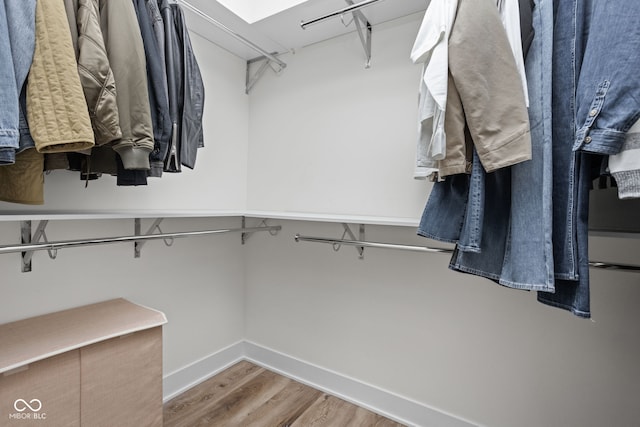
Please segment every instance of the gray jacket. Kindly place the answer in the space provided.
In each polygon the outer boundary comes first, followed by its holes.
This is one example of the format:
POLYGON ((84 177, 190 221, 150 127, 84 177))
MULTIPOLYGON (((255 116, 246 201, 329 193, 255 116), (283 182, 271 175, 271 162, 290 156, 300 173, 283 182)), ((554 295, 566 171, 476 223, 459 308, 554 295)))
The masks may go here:
POLYGON ((134 6, 131 0, 99 0, 100 21, 109 60, 113 73, 117 90, 117 106, 119 114, 122 138, 113 143, 113 149, 119 154, 126 169, 150 169, 149 156, 154 147, 154 139, 148 92, 145 53, 134 6))

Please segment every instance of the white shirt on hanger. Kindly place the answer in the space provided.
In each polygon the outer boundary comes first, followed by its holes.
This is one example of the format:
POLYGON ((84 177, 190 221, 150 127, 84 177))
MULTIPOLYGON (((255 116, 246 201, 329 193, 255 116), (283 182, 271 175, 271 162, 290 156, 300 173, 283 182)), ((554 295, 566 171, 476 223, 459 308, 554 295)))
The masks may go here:
POLYGON ((446 149, 446 137, 444 125, 447 97, 448 73, 448 42, 450 31, 454 21, 459 0, 432 0, 427 8, 410 56, 411 60, 415 63, 424 63, 419 92, 419 133, 416 163, 414 178, 423 179, 437 171, 437 160, 445 159, 446 149))

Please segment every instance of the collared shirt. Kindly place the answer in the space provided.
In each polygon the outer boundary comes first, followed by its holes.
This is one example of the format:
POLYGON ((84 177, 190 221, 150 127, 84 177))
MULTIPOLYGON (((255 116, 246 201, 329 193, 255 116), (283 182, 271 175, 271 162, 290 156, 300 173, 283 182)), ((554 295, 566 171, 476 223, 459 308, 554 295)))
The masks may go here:
POLYGON ((448 75, 448 42, 450 31, 454 21, 459 0, 432 0, 427 8, 410 56, 411 60, 415 63, 424 63, 419 93, 419 135, 417 151, 416 168, 414 175, 415 179, 423 179, 437 171, 437 160, 445 159, 446 145, 446 137, 444 129, 444 123, 447 97, 448 75))

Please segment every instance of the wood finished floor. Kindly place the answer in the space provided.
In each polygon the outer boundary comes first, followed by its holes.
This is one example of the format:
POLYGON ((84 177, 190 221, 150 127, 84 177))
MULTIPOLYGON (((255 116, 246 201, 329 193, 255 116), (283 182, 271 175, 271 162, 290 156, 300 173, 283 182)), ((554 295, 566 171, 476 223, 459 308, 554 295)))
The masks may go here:
POLYGON ((241 361, 217 375, 180 395, 165 404, 164 409, 164 427, 185 427, 208 426, 234 427, 404 427, 403 425, 340 399, 275 373, 246 361, 241 361))

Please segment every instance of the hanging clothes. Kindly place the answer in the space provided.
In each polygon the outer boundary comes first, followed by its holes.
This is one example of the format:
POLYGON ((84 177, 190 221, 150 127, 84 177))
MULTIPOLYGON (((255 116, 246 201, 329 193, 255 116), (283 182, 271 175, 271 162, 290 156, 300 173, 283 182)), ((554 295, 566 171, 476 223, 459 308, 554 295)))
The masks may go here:
MULTIPOLYGON (((440 176, 447 177, 445 181, 435 183, 419 225, 418 233, 423 236, 449 242, 459 242, 461 229, 473 230, 474 236, 467 236, 470 248, 476 248, 479 244, 482 223, 479 214, 473 216, 475 226, 463 227, 467 206, 478 214, 478 206, 484 208, 483 198, 485 191, 482 176, 483 171, 475 171, 474 167, 494 171, 531 159, 531 147, 528 116, 521 88, 521 81, 495 4, 490 0, 477 2, 460 2, 449 40, 449 58, 450 80, 445 123, 447 135, 447 154, 438 167, 440 176), (460 176, 472 172, 471 178, 460 176), (472 166, 474 156, 478 163, 472 166), (482 75, 484 79, 478 80, 477 75, 482 75)), ((498 211, 502 215, 508 215, 508 211, 498 211)))
MULTIPOLYGON (((530 99, 529 115, 532 145, 532 160, 514 165, 509 170, 491 174, 483 174, 479 181, 485 182, 486 200, 480 209, 492 212, 506 212, 500 215, 484 215, 481 223, 471 229, 482 229, 481 244, 470 251, 460 244, 451 261, 451 269, 487 277, 510 288, 552 292, 555 288, 552 242, 552 194, 551 86, 551 79, 531 78, 528 80, 530 99)), ((550 0, 539 0, 534 11, 533 20, 536 35, 529 51, 526 66, 530 76, 550 75, 553 46, 553 11, 550 0)), ((475 221, 475 217, 467 215, 464 222, 475 221)))
MULTIPOLYGON (((551 161, 551 79, 527 79, 530 106, 528 110, 532 150, 531 159, 487 174, 477 153, 473 152, 471 176, 455 175, 446 178, 444 182, 435 183, 420 223, 417 234, 457 244, 449 266, 455 270, 488 278, 508 287, 531 290, 554 291, 553 260, 551 236, 552 214, 551 196, 552 186, 551 161)), ((531 20, 535 33, 526 63, 527 72, 535 76, 551 75, 553 12, 551 0, 539 0, 531 20)), ((515 86, 511 89, 517 92, 519 88, 515 86)))

